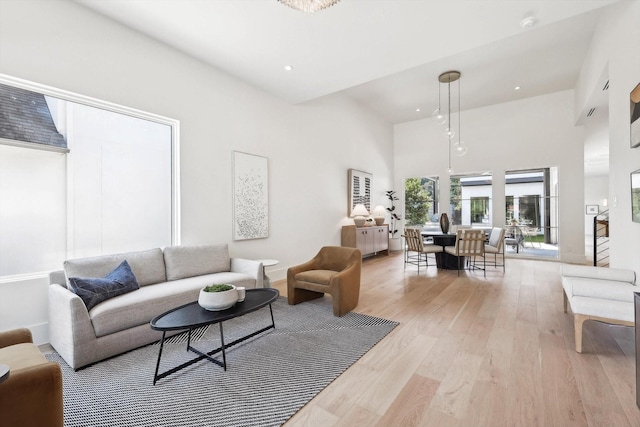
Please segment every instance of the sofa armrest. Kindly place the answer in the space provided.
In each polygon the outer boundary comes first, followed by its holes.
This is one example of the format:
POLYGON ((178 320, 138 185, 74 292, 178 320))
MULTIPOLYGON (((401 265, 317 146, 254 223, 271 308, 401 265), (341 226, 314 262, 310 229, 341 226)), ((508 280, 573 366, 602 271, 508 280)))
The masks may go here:
POLYGON ((26 328, 22 328, 18 329, 10 330, 8 331, 0 332, 0 348, 9 347, 7 346, 23 343, 32 343, 32 335, 30 330, 26 328))
POLYGON ((256 281, 256 288, 264 288, 263 276, 264 277, 263 265, 260 261, 244 259, 240 258, 231 258, 231 272, 243 273, 252 276, 256 281))
POLYGON ((50 343, 72 368, 76 369, 83 366, 83 360, 87 356, 92 357, 88 353, 96 351, 93 345, 96 339, 95 333, 86 307, 81 298, 61 285, 52 283, 49 287, 49 335, 50 343))
POLYGON ((595 279, 610 281, 615 281, 627 283, 635 286, 636 277, 635 272, 631 270, 599 267, 591 266, 577 265, 563 264, 561 267, 561 275, 564 277, 577 277, 595 279))
POLYGON ((49 273, 49 283, 52 284, 59 284, 63 286, 64 287, 68 287, 67 284, 66 274, 65 274, 64 270, 56 270, 58 271, 53 271, 49 273))

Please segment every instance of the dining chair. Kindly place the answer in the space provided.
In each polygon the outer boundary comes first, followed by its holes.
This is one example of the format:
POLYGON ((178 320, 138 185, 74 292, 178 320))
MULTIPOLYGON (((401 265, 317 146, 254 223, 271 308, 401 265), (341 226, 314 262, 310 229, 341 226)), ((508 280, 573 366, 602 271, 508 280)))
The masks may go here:
POLYGON ((505 245, 512 247, 518 254, 520 249, 520 248, 524 249, 524 239, 521 228, 516 225, 510 225, 506 227, 505 236, 505 245))
POLYGON ((494 254, 494 267, 503 267, 503 273, 505 270, 505 255, 504 251, 505 241, 505 229, 497 227, 493 227, 491 233, 489 237, 489 241, 484 245, 485 256, 488 254, 494 254), (502 255, 502 264, 500 265, 497 264, 497 259, 498 255, 502 255))
POLYGON ((484 230, 476 229, 459 229, 457 232, 455 247, 444 247, 445 252, 458 257, 458 277, 460 274, 460 270, 465 260, 465 257, 468 257, 470 262, 468 264, 470 269, 481 269, 484 271, 484 275, 486 278, 486 262, 484 249, 485 247, 485 234, 484 230), (483 267, 478 267, 475 262, 475 258, 479 256, 483 257, 483 267))
POLYGON ((406 241, 405 252, 405 270, 407 264, 417 265, 418 269, 418 275, 421 264, 428 268, 428 254, 433 254, 443 252, 442 246, 430 243, 425 245, 420 229, 414 229, 408 228, 404 230, 405 243, 406 241))
MULTIPOLYGON (((522 232, 524 236, 524 242, 528 242, 530 243, 532 248, 534 247, 535 243, 538 243, 538 247, 541 247, 540 243, 535 241, 534 238, 537 238, 538 234, 538 228, 530 226, 524 226, 522 232)), ((524 248, 524 243, 523 245, 524 248)))

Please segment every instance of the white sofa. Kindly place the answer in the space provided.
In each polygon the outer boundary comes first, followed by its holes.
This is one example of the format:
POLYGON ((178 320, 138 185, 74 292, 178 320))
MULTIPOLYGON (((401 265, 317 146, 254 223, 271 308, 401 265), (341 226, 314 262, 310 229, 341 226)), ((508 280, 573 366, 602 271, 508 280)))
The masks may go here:
POLYGON ((178 246, 135 252, 64 261, 64 270, 51 273, 49 291, 49 329, 50 343, 72 368, 76 369, 161 339, 161 332, 150 329, 150 321, 155 317, 171 309, 198 299, 199 290, 206 285, 228 283, 249 288, 263 288, 263 269, 262 262, 229 257, 228 244, 207 246, 178 246), (140 286, 137 290, 108 299, 88 310, 80 297, 70 290, 69 277, 91 278, 104 277, 124 260, 128 262, 140 286))
POLYGON ((619 325, 634 326, 634 292, 640 292, 640 288, 636 287, 636 276, 635 271, 620 269, 563 264, 561 270, 565 313, 569 304, 574 315, 575 343, 577 353, 582 353, 582 331, 583 323, 587 320, 592 320, 619 325))

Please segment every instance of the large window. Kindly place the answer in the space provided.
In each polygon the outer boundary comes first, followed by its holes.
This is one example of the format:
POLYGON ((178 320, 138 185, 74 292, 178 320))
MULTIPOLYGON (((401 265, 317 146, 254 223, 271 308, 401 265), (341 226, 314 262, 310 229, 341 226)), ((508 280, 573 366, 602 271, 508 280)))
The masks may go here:
MULTIPOLYGON (((38 273, 60 268, 63 259, 165 246, 178 243, 177 199, 177 122, 167 119, 63 92, 0 76, 0 91, 7 84, 27 92, 36 92, 47 101, 37 108, 47 118, 48 134, 64 137, 63 147, 51 147, 32 138, 23 138, 17 133, 0 136, 0 277, 38 273)), ((12 89, 9 100, 18 111, 27 111, 23 104, 32 104, 31 98, 12 89)), ((15 128, 22 126, 41 127, 44 120, 30 121, 29 114, 17 114, 11 118, 17 120, 15 128)))
POLYGON ((405 180, 405 226, 418 226, 423 227, 428 224, 438 221, 438 196, 439 192, 438 177, 421 177, 417 178, 409 178, 405 180))

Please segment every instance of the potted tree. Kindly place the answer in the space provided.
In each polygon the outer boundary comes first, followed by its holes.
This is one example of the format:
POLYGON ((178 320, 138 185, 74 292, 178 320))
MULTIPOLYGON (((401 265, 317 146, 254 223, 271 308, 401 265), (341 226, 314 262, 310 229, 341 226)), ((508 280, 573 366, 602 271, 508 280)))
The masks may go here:
POLYGON ((395 201, 399 200, 395 195, 396 191, 390 190, 385 192, 390 202, 390 207, 386 208, 390 215, 389 234, 390 232, 389 249, 392 251, 396 251, 401 250, 401 242, 397 227, 397 222, 401 220, 401 218, 396 211, 395 201))

